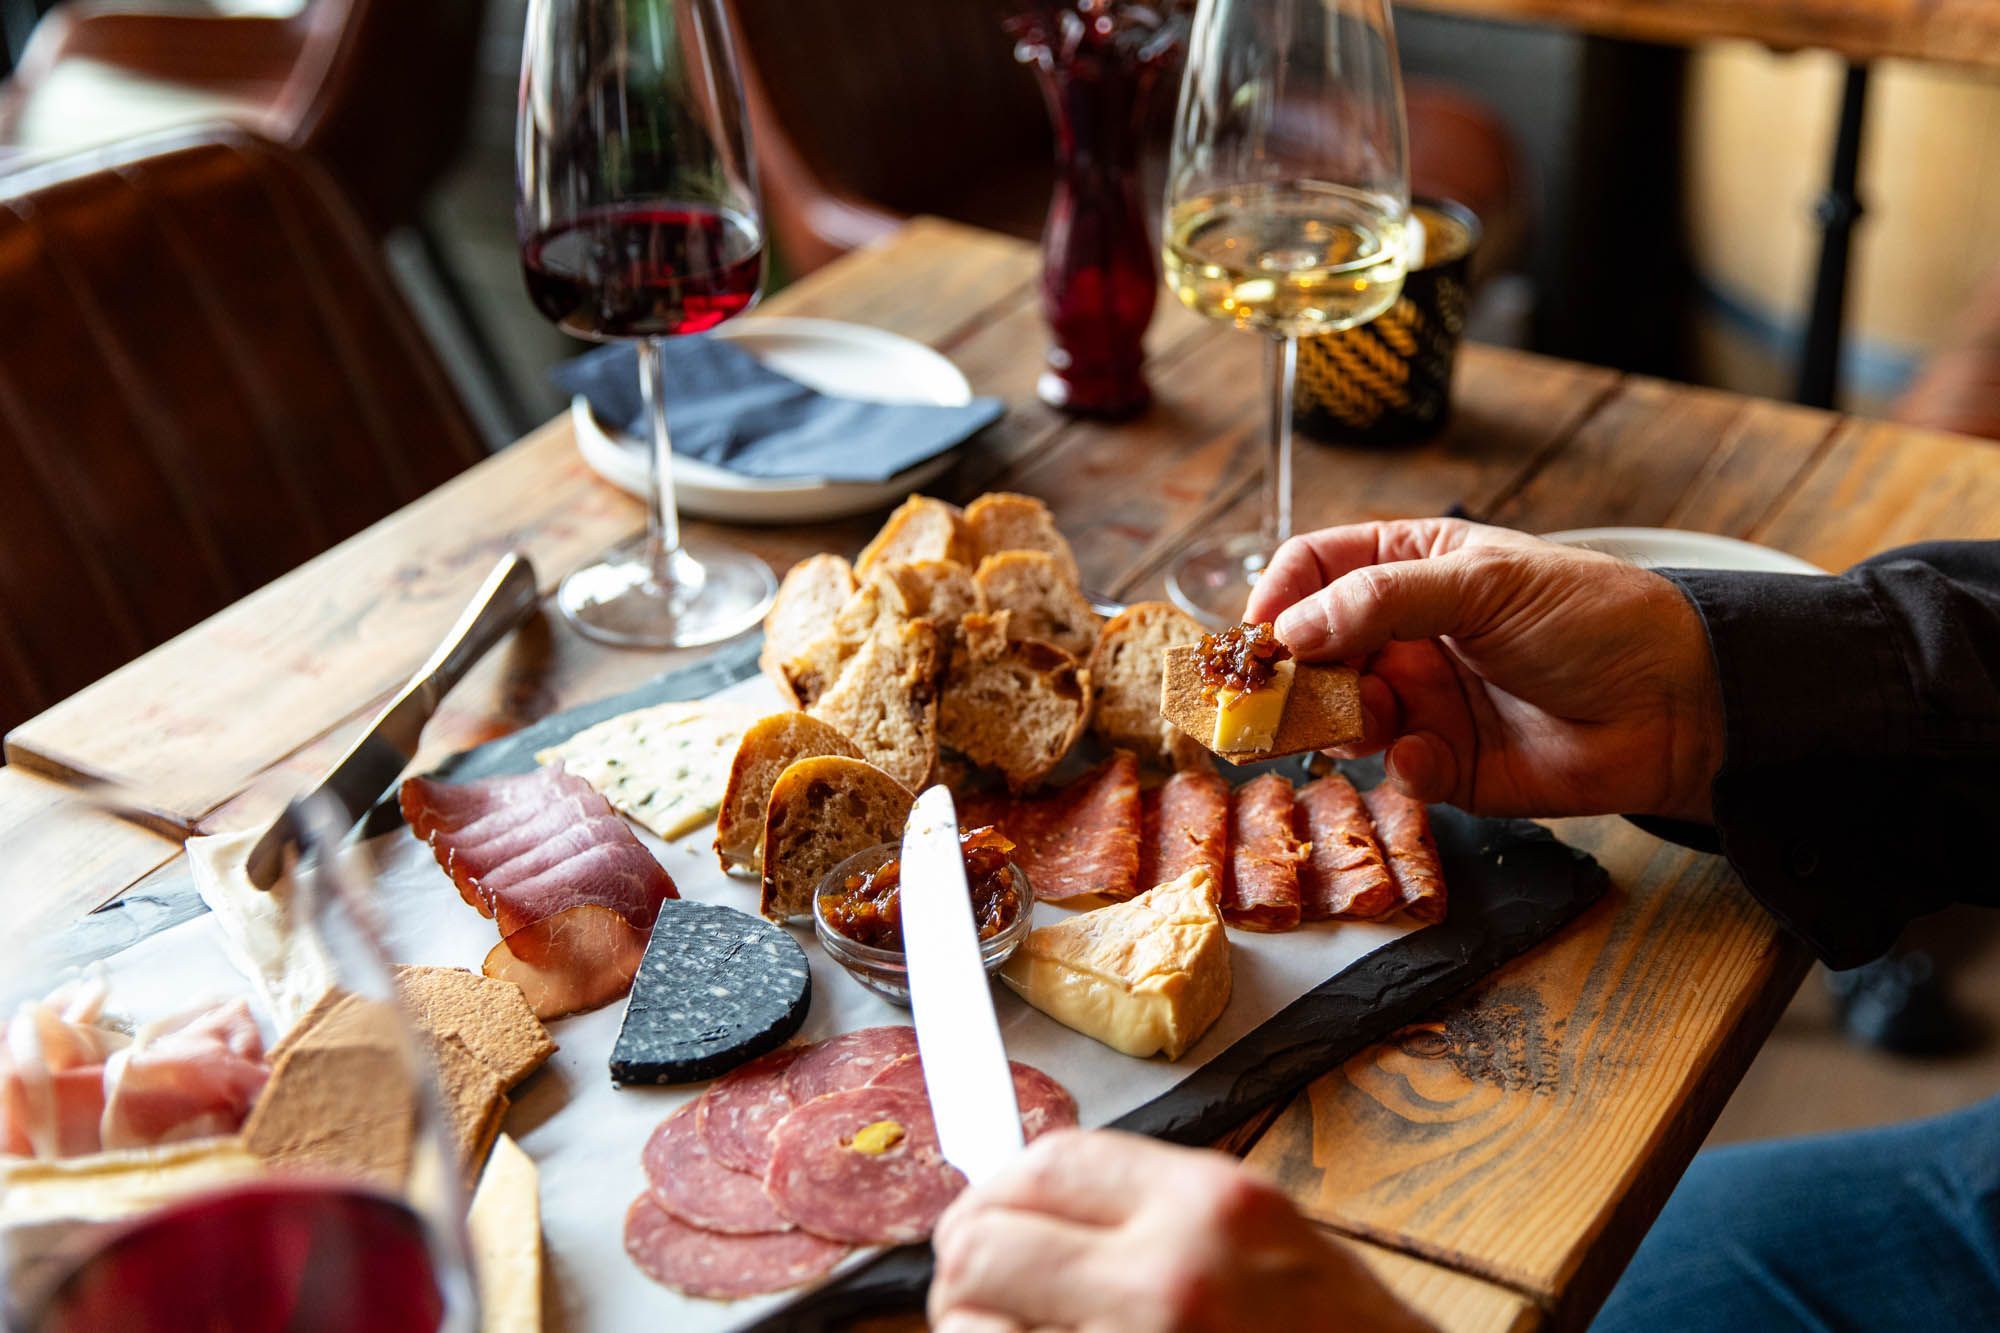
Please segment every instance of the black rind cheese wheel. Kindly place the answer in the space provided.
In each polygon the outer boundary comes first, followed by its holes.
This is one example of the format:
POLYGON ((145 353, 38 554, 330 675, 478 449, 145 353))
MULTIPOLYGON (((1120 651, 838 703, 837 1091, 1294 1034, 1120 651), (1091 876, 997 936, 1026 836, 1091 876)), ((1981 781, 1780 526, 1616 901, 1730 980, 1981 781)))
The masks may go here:
POLYGON ((797 1031, 807 1015, 811 996, 810 968, 801 947, 785 929, 730 907, 688 900, 672 900, 663 903, 633 985, 622 1026, 610 1058, 611 1077, 620 1084, 671 1084, 710 1079, 780 1045, 797 1031))

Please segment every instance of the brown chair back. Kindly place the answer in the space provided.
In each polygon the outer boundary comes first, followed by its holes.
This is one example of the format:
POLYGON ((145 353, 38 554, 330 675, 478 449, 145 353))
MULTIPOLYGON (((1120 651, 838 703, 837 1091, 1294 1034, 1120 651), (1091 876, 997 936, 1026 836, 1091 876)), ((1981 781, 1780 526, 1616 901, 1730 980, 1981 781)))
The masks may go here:
POLYGON ((239 130, 188 131, 30 170, 0 182, 0 455, 0 730, 27 717, 440 484, 482 456, 476 429, 384 267, 372 237, 315 163, 239 130))

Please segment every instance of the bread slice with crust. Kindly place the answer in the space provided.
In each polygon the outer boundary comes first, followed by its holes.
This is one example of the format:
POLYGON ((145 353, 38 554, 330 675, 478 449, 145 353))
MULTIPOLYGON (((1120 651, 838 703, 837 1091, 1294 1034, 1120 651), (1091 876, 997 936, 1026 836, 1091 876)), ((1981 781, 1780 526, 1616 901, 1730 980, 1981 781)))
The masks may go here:
POLYGON ((877 844, 899 840, 915 798, 910 789, 865 760, 836 756, 804 758, 783 769, 772 788, 765 817, 760 912, 775 922, 811 913, 813 894, 823 877, 844 859, 877 844))
POLYGON ((909 617, 929 619, 941 634, 955 632, 959 620, 966 614, 986 611, 987 607, 970 569, 956 560, 944 559, 884 564, 870 570, 869 581, 892 584, 901 596, 909 617))
POLYGON ((734 757, 717 819, 714 847, 724 872, 760 870, 766 809, 772 788, 781 773, 800 759, 825 756, 862 757, 851 741, 836 728, 804 712, 777 713, 759 720, 746 730, 734 757))
POLYGON ((1144 602, 1131 605, 1104 625, 1087 663, 1096 695, 1091 724, 1093 731, 1112 746, 1127 748, 1177 769, 1207 765, 1207 752, 1200 744, 1160 715, 1160 692, 1167 649, 1198 644, 1205 631, 1200 622, 1169 602, 1144 602))
POLYGON ((895 583, 871 577, 822 622, 812 640, 775 664, 781 693, 796 707, 809 708, 837 682, 848 661, 875 635, 898 628, 911 618, 905 597, 895 583))
POLYGON ((765 640, 758 665, 788 699, 794 690, 780 668, 783 662, 797 655, 825 634, 826 626, 859 587, 850 563, 840 556, 822 553, 798 562, 786 573, 764 622, 765 640))
POLYGON ((1089 655, 1097 641, 1100 619, 1056 557, 1047 551, 1009 550, 985 557, 973 576, 990 612, 1011 612, 1011 632, 1016 638, 1049 642, 1079 658, 1089 655))
POLYGON ((932 497, 913 495, 892 512, 874 539, 867 544, 855 561, 855 574, 863 577, 878 565, 929 560, 951 559, 970 566, 974 559, 964 535, 961 512, 955 505, 932 497))
POLYGON ((953 648, 939 706, 939 731, 942 742, 979 765, 999 770, 1012 791, 1036 785, 1067 753, 1087 723, 1091 702, 1090 676, 1071 654, 1047 642, 1010 636, 1008 613, 966 615, 959 641, 953 648))
POLYGON ((842 732, 867 759, 913 790, 923 786, 936 762, 938 750, 938 678, 941 664, 938 637, 929 621, 919 619, 873 634, 840 669, 839 677, 808 710, 812 716, 842 732))
POLYGON ((974 499, 964 510, 963 525, 976 558, 981 559, 1004 551, 1027 550, 1047 552, 1055 557, 1071 585, 1079 584, 1078 568, 1070 547, 1045 504, 1037 498, 1015 493, 991 492, 974 499))

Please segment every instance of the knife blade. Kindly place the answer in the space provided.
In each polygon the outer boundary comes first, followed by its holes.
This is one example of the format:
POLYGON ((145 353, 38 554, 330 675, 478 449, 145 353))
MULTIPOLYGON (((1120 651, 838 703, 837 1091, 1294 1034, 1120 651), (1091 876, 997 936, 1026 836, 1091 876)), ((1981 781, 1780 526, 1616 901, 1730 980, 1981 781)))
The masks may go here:
MULTIPOLYGON (((499 561, 439 646, 346 752, 301 800, 329 796, 347 815, 350 829, 413 759, 423 729, 446 694, 489 649, 526 619, 539 598, 534 568, 524 554, 513 551, 499 561)), ((292 806, 288 806, 253 844, 245 867, 253 884, 268 889, 282 873, 284 849, 299 839, 292 806)))
POLYGON ((949 791, 941 785, 926 790, 915 803, 902 842, 901 913, 911 1004, 922 1068, 943 1156, 977 1185, 994 1174, 1023 1149, 1024 1139, 1011 1074, 992 1002, 991 985, 981 959, 960 843, 957 814, 949 791))

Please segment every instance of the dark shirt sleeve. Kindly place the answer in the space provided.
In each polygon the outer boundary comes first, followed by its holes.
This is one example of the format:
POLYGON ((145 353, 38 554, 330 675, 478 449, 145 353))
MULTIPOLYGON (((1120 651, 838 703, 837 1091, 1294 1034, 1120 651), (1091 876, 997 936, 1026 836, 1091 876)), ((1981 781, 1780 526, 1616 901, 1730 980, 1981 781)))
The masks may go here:
POLYGON ((1835 578, 1681 570, 1662 571, 1688 595, 1706 625, 1720 681, 1726 728, 1726 760, 1713 785, 1714 834, 1754 895, 1835 967, 1855 966, 1885 952, 1908 920, 1958 901, 2000 906, 2000 543, 1928 543, 1884 553, 1835 578))

